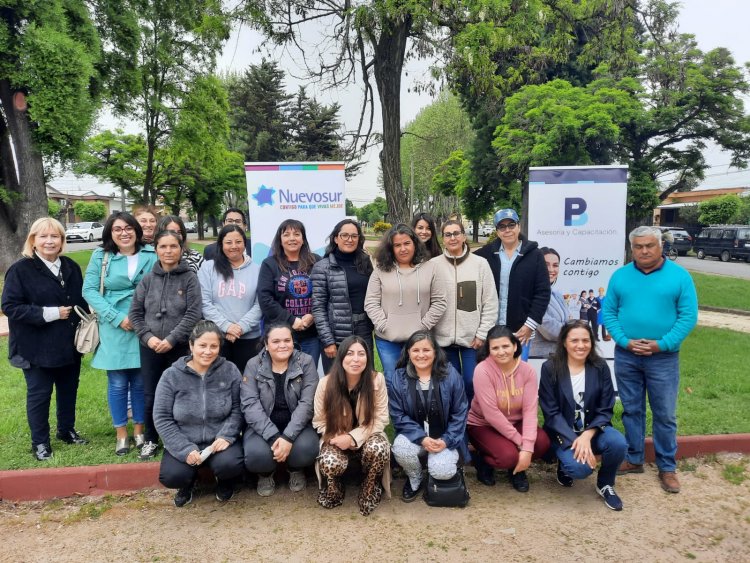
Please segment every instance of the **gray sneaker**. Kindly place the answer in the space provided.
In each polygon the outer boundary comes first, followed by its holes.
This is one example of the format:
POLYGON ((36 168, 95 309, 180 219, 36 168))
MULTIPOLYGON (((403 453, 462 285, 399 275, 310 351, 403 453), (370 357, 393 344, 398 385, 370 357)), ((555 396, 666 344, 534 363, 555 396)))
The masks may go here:
POLYGON ((142 447, 140 452, 139 459, 142 460, 150 460, 154 458, 158 449, 158 444, 150 441, 146 441, 142 447))
POLYGON ((273 495, 275 491, 275 483, 272 475, 268 476, 259 476, 258 480, 257 489, 257 494, 263 497, 267 497, 273 495))
POLYGON ((304 471, 289 471, 289 487, 292 492, 299 492, 305 489, 306 485, 306 479, 304 471))

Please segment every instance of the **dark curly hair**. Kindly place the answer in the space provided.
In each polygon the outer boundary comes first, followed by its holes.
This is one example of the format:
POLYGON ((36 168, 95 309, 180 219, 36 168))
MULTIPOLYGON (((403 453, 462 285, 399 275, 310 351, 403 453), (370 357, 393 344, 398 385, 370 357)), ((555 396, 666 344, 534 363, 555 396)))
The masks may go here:
POLYGON ((393 250, 393 240, 396 235, 406 235, 410 237, 415 247, 414 256, 411 262, 415 265, 429 260, 430 256, 422 242, 411 227, 403 223, 398 223, 391 228, 383 237, 376 251, 375 256, 376 263, 379 269, 386 272, 390 272, 395 268, 396 260, 393 250))

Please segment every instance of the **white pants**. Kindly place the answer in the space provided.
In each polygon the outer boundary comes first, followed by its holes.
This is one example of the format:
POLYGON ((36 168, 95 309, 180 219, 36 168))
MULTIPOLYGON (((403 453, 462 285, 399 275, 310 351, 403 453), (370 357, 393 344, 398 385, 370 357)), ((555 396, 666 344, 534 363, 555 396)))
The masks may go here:
MULTIPOLYGON (((414 490, 422 483, 422 465, 419 457, 427 451, 421 446, 413 443, 403 435, 398 435, 394 440, 391 451, 399 465, 403 468, 414 490)), ((427 460, 428 472, 435 479, 446 480, 456 475, 459 454, 457 450, 447 448, 437 453, 428 453, 427 460)))

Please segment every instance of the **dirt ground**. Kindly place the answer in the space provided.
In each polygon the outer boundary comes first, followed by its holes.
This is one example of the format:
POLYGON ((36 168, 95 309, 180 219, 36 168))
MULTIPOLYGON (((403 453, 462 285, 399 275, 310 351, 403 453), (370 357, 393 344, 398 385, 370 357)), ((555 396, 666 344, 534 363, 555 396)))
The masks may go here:
POLYGON ((467 509, 428 508, 421 500, 405 505, 399 498, 403 480, 394 480, 392 500, 385 500, 372 516, 363 519, 356 510, 356 491, 350 486, 344 506, 328 511, 316 505, 314 486, 295 496, 281 485, 274 496, 264 499, 245 487, 226 505, 219 505, 209 488, 183 510, 173 507, 171 490, 143 491, 126 495, 14 504, 0 501, 0 537, 4 538, 0 561, 282 561, 603 561, 607 560, 666 561, 750 561, 750 480, 733 485, 721 473, 733 470, 747 478, 749 458, 733 454, 679 462, 683 492, 670 496, 659 489, 655 466, 647 466, 646 474, 618 477, 617 489, 626 506, 622 512, 609 511, 594 491, 594 476, 565 490, 556 483, 553 465, 535 465, 530 472, 531 491, 527 494, 516 493, 502 476, 493 489, 477 483, 472 468, 467 469, 467 483, 473 496, 467 509))
POLYGON ((737 315, 711 311, 699 310, 699 325, 734 330, 740 332, 746 332, 750 333, 750 316, 744 315, 737 315))

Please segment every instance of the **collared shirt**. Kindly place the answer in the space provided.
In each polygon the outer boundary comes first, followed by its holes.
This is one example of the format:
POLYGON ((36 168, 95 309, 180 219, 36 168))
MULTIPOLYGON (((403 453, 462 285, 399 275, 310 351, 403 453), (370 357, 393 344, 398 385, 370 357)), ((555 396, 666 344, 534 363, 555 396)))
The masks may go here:
POLYGON ((498 252, 500 263, 500 271, 498 293, 499 300, 498 317, 497 324, 502 325, 507 325, 507 319, 509 282, 512 265, 520 253, 521 244, 520 240, 510 258, 501 245, 498 252))
MULTIPOLYGON (((61 261, 59 255, 54 262, 48 261, 35 251, 35 254, 57 279, 60 275, 61 269, 61 261)), ((52 322, 60 319, 59 307, 43 307, 43 317, 46 322, 52 322)))

